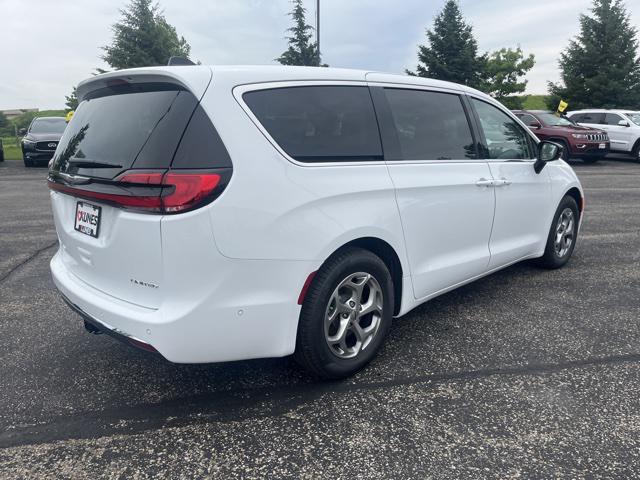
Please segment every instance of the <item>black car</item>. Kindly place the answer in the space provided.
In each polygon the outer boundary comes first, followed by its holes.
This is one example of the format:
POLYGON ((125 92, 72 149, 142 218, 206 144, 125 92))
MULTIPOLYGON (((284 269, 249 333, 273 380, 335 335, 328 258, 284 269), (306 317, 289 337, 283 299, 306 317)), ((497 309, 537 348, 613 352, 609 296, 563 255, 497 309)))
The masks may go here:
POLYGON ((0 162, 3 162, 4 160, 4 152, 2 139, 0 137, 0 162))
POLYGON ((24 163, 26 168, 41 164, 47 165, 49 161, 53 156, 67 124, 65 117, 36 117, 32 121, 21 143, 24 163))

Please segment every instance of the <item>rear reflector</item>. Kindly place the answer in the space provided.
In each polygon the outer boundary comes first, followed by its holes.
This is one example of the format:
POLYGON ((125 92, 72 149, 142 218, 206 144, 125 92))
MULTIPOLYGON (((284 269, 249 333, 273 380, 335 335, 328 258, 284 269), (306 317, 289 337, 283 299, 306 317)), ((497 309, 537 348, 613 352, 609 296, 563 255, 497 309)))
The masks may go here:
POLYGON ((298 305, 302 305, 306 296, 308 290, 317 272, 318 271, 313 271, 315 272, 310 273, 305 282, 299 295, 298 301, 298 305))

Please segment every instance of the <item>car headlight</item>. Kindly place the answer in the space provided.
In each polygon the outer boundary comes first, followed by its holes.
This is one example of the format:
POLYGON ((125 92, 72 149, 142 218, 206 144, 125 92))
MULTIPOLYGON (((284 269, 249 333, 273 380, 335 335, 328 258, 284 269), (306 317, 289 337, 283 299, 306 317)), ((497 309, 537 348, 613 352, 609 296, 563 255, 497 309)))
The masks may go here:
POLYGON ((586 134, 572 134, 572 137, 576 139, 580 139, 584 140, 588 138, 588 135, 586 134))
POLYGON ((23 144, 27 144, 31 145, 36 143, 35 141, 29 140, 25 138, 23 138, 22 141, 23 144))

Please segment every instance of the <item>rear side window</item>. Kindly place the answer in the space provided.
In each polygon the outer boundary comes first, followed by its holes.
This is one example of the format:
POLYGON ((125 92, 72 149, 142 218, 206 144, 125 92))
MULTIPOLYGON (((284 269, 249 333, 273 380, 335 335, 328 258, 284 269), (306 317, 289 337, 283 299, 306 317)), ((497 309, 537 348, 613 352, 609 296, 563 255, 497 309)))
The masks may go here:
POLYGON ((470 159, 476 158, 475 147, 468 120, 460 96, 453 94, 415 90, 388 88, 385 92, 394 122, 398 138, 401 158, 397 160, 437 160, 470 159))
POLYGON ((303 86, 253 91, 244 94, 243 99, 256 117, 271 136, 290 157, 303 162, 364 161, 383 160, 382 147, 375 114, 368 87, 352 86, 303 86))
POLYGON ((584 113, 580 121, 580 123, 594 124, 599 124, 603 123, 604 119, 604 115, 603 113, 599 113, 587 112, 589 113, 584 113))
POLYGON ((209 168, 230 166, 229 157, 213 126, 193 94, 174 85, 164 84, 129 84, 106 88, 92 92, 81 102, 63 136, 53 162, 52 170, 110 179, 127 169, 170 169, 176 153, 174 168, 209 168))

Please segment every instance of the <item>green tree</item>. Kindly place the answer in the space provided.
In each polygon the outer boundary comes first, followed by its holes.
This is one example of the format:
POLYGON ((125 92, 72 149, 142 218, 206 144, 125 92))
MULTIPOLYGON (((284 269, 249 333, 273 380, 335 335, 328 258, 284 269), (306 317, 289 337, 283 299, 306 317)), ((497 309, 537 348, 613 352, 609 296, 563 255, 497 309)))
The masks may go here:
POLYGON ((174 27, 169 24, 164 17, 158 4, 152 4, 152 0, 132 0, 126 9, 120 11, 122 16, 121 20, 112 27, 114 37, 111 45, 103 47, 105 53, 101 58, 109 64, 112 68, 117 69, 150 66, 166 65, 171 56, 179 56, 188 57, 190 53, 190 47, 184 37, 179 37, 174 27))
POLYGON ((523 52, 519 46, 517 49, 503 48, 490 54, 487 58, 483 74, 483 82, 482 89, 509 108, 514 109, 522 108, 522 98, 517 95, 525 91, 528 82, 523 78, 533 67, 535 63, 535 59, 534 55, 529 55, 526 59, 523 52))
POLYGON ((0 112, 0 136, 9 136, 13 135, 14 131, 12 130, 14 130, 13 126, 2 112, 0 112))
POLYGON ((591 10, 591 15, 580 15, 580 34, 572 40, 560 57, 561 83, 549 83, 549 108, 556 109, 560 98, 568 102, 571 109, 590 108, 640 108, 640 58, 638 58, 638 47, 637 30, 633 25, 622 0, 594 0, 591 10))
POLYGON ((66 100, 65 104, 67 112, 68 111, 74 111, 78 108, 77 88, 74 86, 70 95, 66 96, 65 95, 66 100))
POLYGON ((474 87, 480 87, 482 83, 482 76, 487 59, 485 55, 479 57, 477 42, 474 37, 472 27, 464 21, 460 9, 456 0, 447 0, 443 9, 435 19, 433 30, 427 30, 428 45, 420 45, 418 53, 419 64, 415 73, 407 70, 407 74, 454 82, 474 87))
POLYGON ((306 10, 303 5, 301 0, 292 0, 293 8, 289 15, 293 18, 294 25, 286 31, 291 32, 291 36, 286 37, 289 44, 288 48, 276 61, 283 65, 314 66, 321 66, 320 52, 319 54, 317 43, 312 42, 314 28, 306 22, 306 10))

